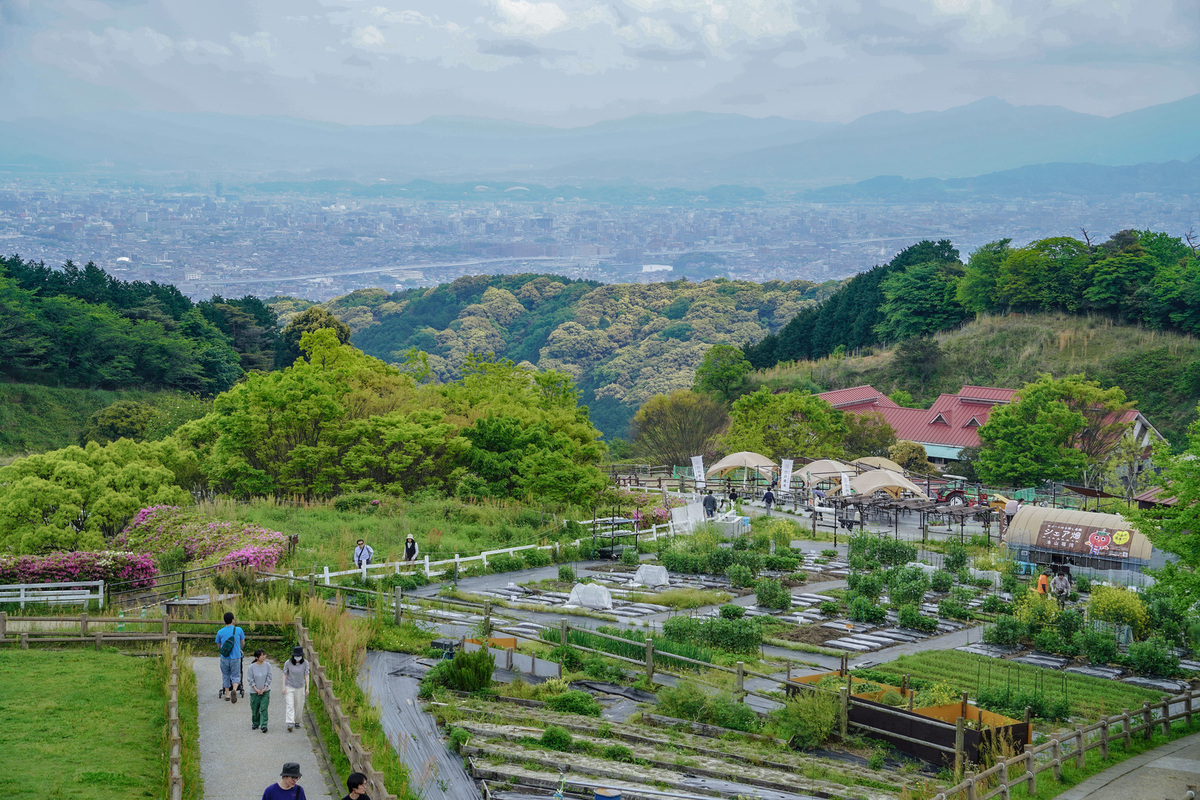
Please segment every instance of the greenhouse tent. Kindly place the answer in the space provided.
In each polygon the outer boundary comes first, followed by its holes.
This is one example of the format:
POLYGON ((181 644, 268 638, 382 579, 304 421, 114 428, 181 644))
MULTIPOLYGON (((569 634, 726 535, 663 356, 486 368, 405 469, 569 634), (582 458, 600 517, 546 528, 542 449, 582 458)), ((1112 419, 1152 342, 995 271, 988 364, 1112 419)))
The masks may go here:
POLYGON ((765 477, 770 478, 776 470, 776 464, 765 456, 747 451, 742 451, 728 455, 706 471, 706 477, 721 476, 738 469, 750 469, 755 470, 765 477))
POLYGON ((855 468, 834 460, 822 459, 805 465, 796 471, 795 477, 803 482, 810 488, 824 481, 830 481, 834 483, 840 483, 843 474, 856 474, 855 468))
POLYGON ((904 474, 904 469, 897 463, 890 459, 879 456, 869 456, 856 459, 850 462, 853 465, 868 467, 875 469, 886 469, 900 474, 904 474))
POLYGON ((1031 506, 1024 506, 1014 516, 1005 533, 1005 542, 1010 552, 1020 562, 1032 565, 1058 565, 1087 567, 1098 570, 1121 570, 1138 571, 1150 565, 1153 549, 1148 538, 1139 533, 1121 515, 1031 506))
POLYGON ((886 491, 894 497, 899 497, 902 493, 907 491, 922 499, 928 499, 926 493, 911 481, 899 473, 884 469, 879 469, 863 473, 852 478, 849 482, 851 489, 858 494, 870 494, 881 490, 886 491))

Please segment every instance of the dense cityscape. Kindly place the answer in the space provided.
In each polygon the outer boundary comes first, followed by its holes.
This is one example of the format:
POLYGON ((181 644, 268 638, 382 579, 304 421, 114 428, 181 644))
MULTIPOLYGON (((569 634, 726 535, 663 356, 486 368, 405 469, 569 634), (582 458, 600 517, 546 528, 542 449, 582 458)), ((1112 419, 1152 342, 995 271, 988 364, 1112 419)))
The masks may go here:
POLYGON ((178 191, 47 178, 12 177, 0 183, 0 251, 54 264, 91 261, 119 278, 174 283, 191 297, 293 295, 322 302, 365 286, 399 289, 444 283, 466 274, 544 272, 608 282, 637 282, 724 277, 757 281, 841 279, 889 259, 891 255, 921 239, 950 239, 964 256, 983 243, 1010 236, 1016 244, 1055 235, 1081 236, 1081 227, 1102 238, 1122 228, 1156 229, 1180 235, 1190 229, 1195 209, 1191 200, 1153 195, 1049 199, 1014 198, 958 204, 823 204, 766 200, 725 207, 699 201, 690 205, 614 204, 561 198, 550 202, 522 201, 518 191, 479 186, 475 201, 368 200, 334 195, 268 194, 252 187, 234 191, 212 182, 204 190, 178 191))

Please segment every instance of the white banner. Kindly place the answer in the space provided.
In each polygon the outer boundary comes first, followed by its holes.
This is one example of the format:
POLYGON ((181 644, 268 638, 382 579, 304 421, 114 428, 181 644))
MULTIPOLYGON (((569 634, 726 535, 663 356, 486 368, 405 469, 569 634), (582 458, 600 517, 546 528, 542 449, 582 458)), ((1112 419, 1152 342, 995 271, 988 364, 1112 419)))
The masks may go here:
POLYGON ((703 487, 706 483, 702 456, 694 456, 691 458, 694 477, 697 483, 697 487, 703 487))
POLYGON ((848 474, 842 471, 841 476, 841 493, 845 496, 853 495, 853 490, 850 485, 850 479, 848 474))
POLYGON ((790 459, 786 459, 781 461, 781 471, 779 487, 781 492, 788 492, 791 488, 791 481, 794 461, 790 459))

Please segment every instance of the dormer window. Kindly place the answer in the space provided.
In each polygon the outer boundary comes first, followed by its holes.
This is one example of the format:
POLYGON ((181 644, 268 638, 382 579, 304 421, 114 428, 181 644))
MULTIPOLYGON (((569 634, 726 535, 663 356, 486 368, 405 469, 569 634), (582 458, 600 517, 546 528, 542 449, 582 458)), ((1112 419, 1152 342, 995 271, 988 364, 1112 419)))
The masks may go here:
POLYGON ((929 424, 938 424, 949 425, 948 421, 945 418, 940 412, 929 424))
POLYGON ((976 417, 972 417, 963 427, 980 427, 981 424, 976 417))

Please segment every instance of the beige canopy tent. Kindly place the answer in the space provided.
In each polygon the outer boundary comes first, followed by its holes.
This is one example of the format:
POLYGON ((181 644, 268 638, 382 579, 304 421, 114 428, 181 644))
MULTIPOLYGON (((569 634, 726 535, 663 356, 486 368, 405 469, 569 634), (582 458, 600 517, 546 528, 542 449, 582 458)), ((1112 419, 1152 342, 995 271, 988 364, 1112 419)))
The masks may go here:
POLYGON ((884 469, 893 471, 902 475, 905 471, 899 464, 888 458, 879 456, 869 456, 856 459, 850 462, 851 464, 869 467, 875 469, 884 469))
POLYGON ((1152 546, 1148 538, 1134 530, 1128 521, 1121 515, 1071 510, 1024 506, 1013 518, 1005 531, 1004 541, 1017 560, 1029 564, 1059 564, 1085 566, 1100 569, 1121 569, 1138 571, 1150 563, 1152 546))
POLYGON ((879 469, 865 472, 850 479, 849 484, 854 493, 868 495, 881 490, 886 491, 894 497, 899 497, 902 493, 907 491, 920 498, 929 499, 924 491, 900 473, 885 469, 879 469))
POLYGON ((853 475, 858 471, 854 468, 835 460, 823 459, 808 464, 795 471, 794 476, 797 480, 803 481, 810 488, 824 481, 829 481, 840 484, 842 474, 853 475))
POLYGON ((706 471, 706 477, 721 476, 738 469, 750 469, 755 470, 765 477, 770 478, 777 468, 774 462, 765 456, 747 451, 743 451, 728 455, 706 471))

